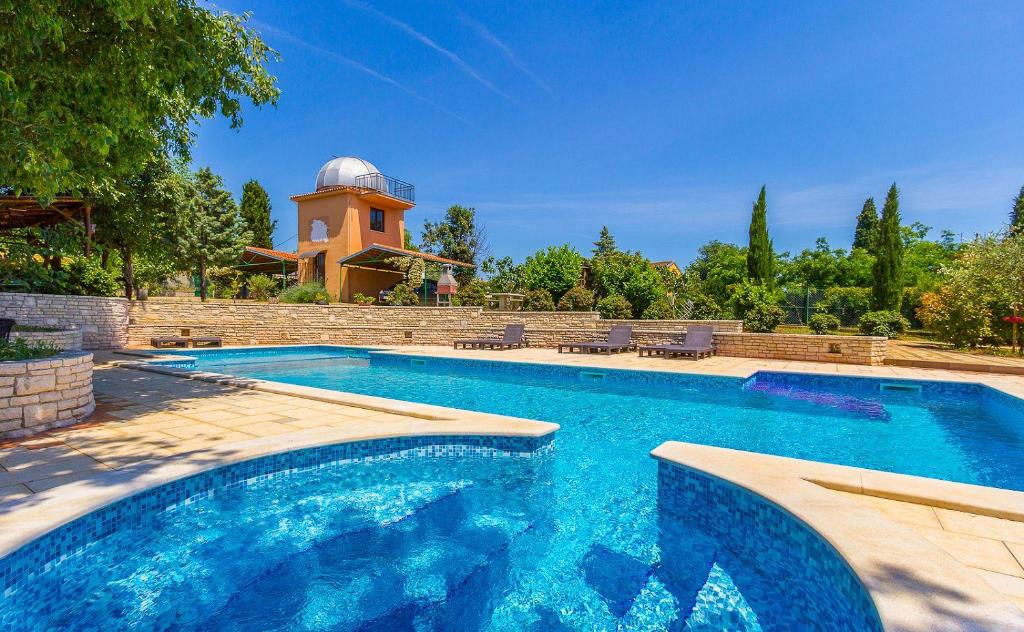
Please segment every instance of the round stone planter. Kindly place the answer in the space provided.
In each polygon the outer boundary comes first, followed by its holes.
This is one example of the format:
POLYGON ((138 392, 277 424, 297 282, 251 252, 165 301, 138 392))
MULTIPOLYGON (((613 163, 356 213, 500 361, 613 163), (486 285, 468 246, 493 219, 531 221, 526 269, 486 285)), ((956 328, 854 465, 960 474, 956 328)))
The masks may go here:
POLYGON ((92 413, 95 408, 92 379, 93 363, 93 353, 79 351, 65 351, 53 356, 42 359, 0 362, 0 439, 23 437, 54 428, 70 425, 82 420, 92 413))
POLYGON ((21 339, 30 344, 42 342, 48 342, 65 351, 76 351, 82 349, 83 337, 81 329, 75 328, 68 328, 57 331, 20 331, 16 329, 11 332, 11 339, 21 339))

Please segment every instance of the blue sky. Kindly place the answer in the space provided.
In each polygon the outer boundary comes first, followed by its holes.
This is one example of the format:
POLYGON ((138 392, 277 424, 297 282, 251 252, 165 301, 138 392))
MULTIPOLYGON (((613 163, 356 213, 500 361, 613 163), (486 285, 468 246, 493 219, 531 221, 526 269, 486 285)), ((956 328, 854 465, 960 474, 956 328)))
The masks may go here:
POLYGON ((274 245, 295 249, 295 206, 287 196, 312 190, 319 166, 336 155, 368 158, 383 172, 416 184, 418 205, 406 217, 417 238, 424 219, 437 220, 451 203, 474 206, 488 233, 490 254, 520 259, 545 245, 570 243, 587 252, 602 225, 608 225, 620 246, 684 264, 711 238, 744 244, 751 205, 762 183, 768 186, 769 228, 778 250, 799 251, 823 234, 836 246, 848 247, 856 214, 867 195, 880 204, 891 181, 901 187, 904 218, 969 236, 1003 226, 1012 197, 1024 182, 1024 2, 772 2, 544 2, 341 0, 322 2, 218 1, 216 6, 235 12, 252 11, 254 25, 283 58, 271 67, 283 92, 277 108, 250 109, 240 132, 217 120, 202 124, 193 161, 212 166, 238 195, 245 180, 255 177, 269 190, 278 227, 274 245))

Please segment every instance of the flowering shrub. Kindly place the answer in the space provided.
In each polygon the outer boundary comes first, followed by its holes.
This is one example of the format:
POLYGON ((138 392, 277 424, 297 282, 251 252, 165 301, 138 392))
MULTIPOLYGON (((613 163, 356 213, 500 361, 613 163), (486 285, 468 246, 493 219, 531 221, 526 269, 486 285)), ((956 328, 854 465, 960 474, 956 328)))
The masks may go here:
POLYGON ((921 298, 921 305, 916 313, 926 327, 935 331, 941 339, 948 341, 956 348, 973 348, 983 343, 993 335, 991 327, 992 313, 985 301, 969 292, 958 292, 953 286, 947 285, 934 292, 924 294, 921 298))

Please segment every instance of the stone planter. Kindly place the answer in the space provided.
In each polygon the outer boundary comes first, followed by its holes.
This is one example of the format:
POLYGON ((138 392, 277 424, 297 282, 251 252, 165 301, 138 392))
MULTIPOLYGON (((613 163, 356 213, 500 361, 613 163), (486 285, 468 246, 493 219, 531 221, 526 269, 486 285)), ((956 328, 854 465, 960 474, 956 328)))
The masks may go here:
POLYGON ((0 439, 23 437, 54 428, 70 425, 82 420, 92 413, 95 408, 92 382, 93 354, 81 351, 65 351, 49 358, 30 360, 0 362, 0 439))
POLYGON ((19 331, 16 329, 11 332, 11 339, 21 339, 30 344, 41 342, 48 342, 65 351, 77 351, 82 349, 83 339, 82 331, 76 327, 72 327, 58 331, 19 331))

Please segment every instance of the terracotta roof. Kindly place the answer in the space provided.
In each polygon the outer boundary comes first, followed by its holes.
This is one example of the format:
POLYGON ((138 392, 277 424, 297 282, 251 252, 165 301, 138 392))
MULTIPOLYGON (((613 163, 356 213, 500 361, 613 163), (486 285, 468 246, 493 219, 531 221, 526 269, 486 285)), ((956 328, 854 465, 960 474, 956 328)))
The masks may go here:
POLYGON ((407 256, 414 257, 429 261, 445 264, 449 264, 466 268, 471 268, 476 267, 472 264, 457 261, 428 253, 413 251, 393 246, 388 246, 377 244, 371 244, 371 245, 338 261, 339 264, 350 263, 357 263, 368 255, 387 254, 394 256, 407 256))
POLYGON ((252 246, 246 246, 245 250, 252 253, 259 254, 285 261, 298 261, 298 256, 294 253, 280 251, 252 246))
POLYGON ((675 262, 670 260, 665 260, 667 261, 662 261, 652 262, 652 266, 665 267, 674 266, 678 267, 675 262))

